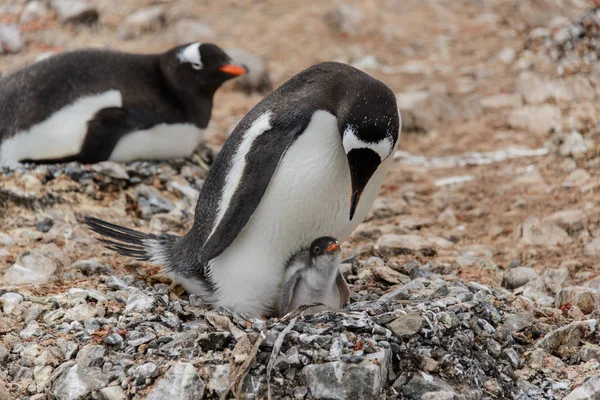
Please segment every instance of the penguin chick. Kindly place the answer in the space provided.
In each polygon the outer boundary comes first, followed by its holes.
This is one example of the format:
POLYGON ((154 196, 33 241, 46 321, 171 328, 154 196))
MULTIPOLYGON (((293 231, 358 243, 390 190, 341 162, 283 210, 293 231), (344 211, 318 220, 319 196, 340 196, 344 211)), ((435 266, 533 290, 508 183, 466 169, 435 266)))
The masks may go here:
MULTIPOLYGON (((341 261, 341 253, 338 241, 331 237, 320 237, 312 242, 309 250, 302 251, 292 258, 286 269, 280 305, 280 316, 283 316, 302 305, 308 305, 316 303, 321 303, 329 308, 338 309, 349 300, 350 293, 347 285, 338 268, 341 261)), ((308 310, 312 312, 322 311, 323 307, 313 307, 308 310)))

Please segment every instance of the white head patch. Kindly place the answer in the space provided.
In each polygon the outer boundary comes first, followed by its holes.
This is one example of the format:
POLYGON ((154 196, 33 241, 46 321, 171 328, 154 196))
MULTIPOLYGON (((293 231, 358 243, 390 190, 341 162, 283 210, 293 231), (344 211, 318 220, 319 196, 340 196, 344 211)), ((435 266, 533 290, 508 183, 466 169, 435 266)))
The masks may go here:
POLYGON ((343 134, 343 146, 347 155, 352 149, 363 149, 361 148, 369 149, 377 153, 382 161, 390 155, 393 149, 393 141, 387 136, 377 142, 366 142, 362 140, 357 136, 355 127, 351 125, 348 125, 343 134))
POLYGON ((199 48, 201 43, 197 42, 187 46, 180 51, 178 55, 178 59, 179 59, 181 63, 191 63, 194 69, 202 69, 203 65, 200 54, 199 48))

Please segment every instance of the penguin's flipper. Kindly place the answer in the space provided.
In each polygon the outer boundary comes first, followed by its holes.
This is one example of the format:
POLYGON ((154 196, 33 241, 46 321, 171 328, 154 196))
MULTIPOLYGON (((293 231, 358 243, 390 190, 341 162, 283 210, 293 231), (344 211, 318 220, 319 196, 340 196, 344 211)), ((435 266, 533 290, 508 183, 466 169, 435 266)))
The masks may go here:
POLYGON ((340 295, 341 306, 342 306, 347 303, 350 299, 350 291, 348 286, 345 280, 341 274, 338 269, 338 271, 336 279, 336 284, 338 288, 340 295))
POLYGON ((150 109, 140 108, 141 109, 114 107, 109 107, 100 110, 87 122, 87 133, 80 152, 77 157, 78 161, 86 163, 93 163, 108 160, 120 139, 127 134, 136 130, 147 129, 156 123, 155 122, 150 109))
POLYGON ((295 291, 299 282, 301 278, 301 271, 298 271, 289 279, 285 282, 282 292, 279 311, 280 311, 280 317, 284 316, 292 310, 292 301, 294 297, 295 291))
MULTIPOLYGON (((228 165, 229 160, 237 156, 241 146, 231 148, 239 144, 229 140, 220 152, 231 156, 218 158, 213 165, 213 176, 224 175, 224 180, 218 183, 206 181, 205 186, 213 188, 221 187, 232 191, 232 195, 226 200, 225 212, 212 229, 210 233, 203 238, 203 245, 199 257, 202 262, 207 262, 217 257, 233 242, 245 226, 258 206, 279 164, 289 147, 303 130, 305 125, 300 123, 287 126, 274 126, 256 137, 244 157, 243 171, 236 171, 228 165), (236 173, 242 174, 235 178, 235 187, 227 188, 229 175, 236 173)), ((200 201, 196 213, 197 218, 201 218, 214 212, 214 205, 200 201)))

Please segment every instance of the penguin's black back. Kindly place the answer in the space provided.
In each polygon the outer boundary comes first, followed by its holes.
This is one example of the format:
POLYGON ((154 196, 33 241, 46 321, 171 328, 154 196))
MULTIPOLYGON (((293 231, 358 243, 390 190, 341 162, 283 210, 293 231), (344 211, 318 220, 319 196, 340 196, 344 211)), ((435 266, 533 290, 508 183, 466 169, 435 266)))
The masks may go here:
POLYGON ((63 53, 35 63, 25 68, 0 78, 0 141, 45 120, 53 113, 74 102, 80 97, 98 94, 111 90, 120 90, 124 108, 129 104, 146 104, 172 121, 164 122, 178 122, 184 120, 184 114, 179 109, 178 100, 166 84, 159 66, 160 55, 138 55, 105 50, 86 49, 63 53))

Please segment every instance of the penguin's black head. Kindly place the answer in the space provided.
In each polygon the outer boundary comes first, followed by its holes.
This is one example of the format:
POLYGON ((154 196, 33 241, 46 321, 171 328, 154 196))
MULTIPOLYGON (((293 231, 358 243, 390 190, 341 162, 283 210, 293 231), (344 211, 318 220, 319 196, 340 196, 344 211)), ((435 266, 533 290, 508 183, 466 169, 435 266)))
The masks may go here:
POLYGON ((185 89, 215 90, 225 81, 238 76, 248 73, 248 68, 242 64, 236 63, 220 48, 213 44, 202 44, 197 42, 180 46, 167 53, 170 59, 167 64, 172 76, 171 79, 175 79, 180 85, 180 89, 185 89))
POLYGON ((350 212, 349 219, 352 220, 363 191, 380 164, 392 154, 400 133, 400 119, 395 97, 392 91, 382 83, 371 78, 368 83, 356 87, 356 91, 348 91, 342 108, 338 115, 339 130, 342 136, 342 141, 349 165, 351 177, 350 212))
POLYGON ((337 257, 341 250, 340 249, 339 243, 335 238, 331 237, 320 237, 312 242, 310 248, 310 256, 314 259, 318 257, 324 256, 332 256, 337 257))

